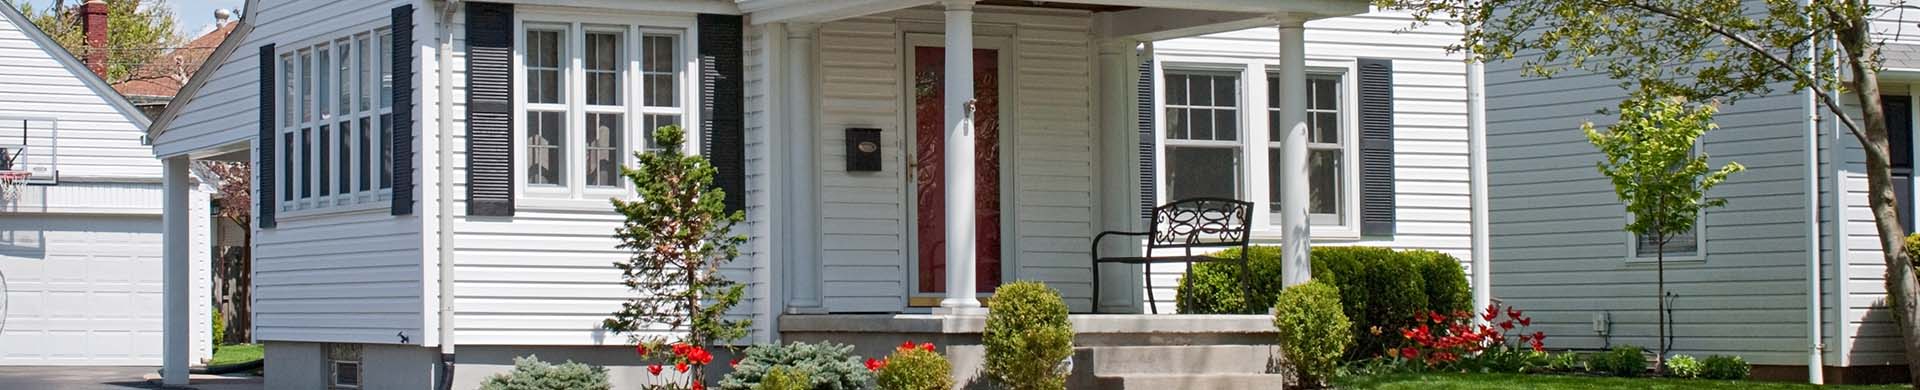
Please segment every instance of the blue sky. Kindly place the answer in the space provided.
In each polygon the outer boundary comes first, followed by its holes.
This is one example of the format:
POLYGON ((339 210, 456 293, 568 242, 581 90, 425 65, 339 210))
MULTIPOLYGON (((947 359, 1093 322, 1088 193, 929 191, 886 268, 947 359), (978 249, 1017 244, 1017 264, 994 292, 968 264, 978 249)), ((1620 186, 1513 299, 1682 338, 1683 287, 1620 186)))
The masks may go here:
MULTIPOLYGON (((175 16, 179 21, 178 27, 181 33, 185 38, 190 39, 212 29, 214 21, 214 9, 238 9, 244 5, 244 0, 166 0, 167 5, 172 9, 175 16)), ((37 8, 43 8, 52 4, 55 0, 24 0, 25 3, 31 3, 37 8)), ((67 0, 68 5, 77 4, 85 0, 67 0)))

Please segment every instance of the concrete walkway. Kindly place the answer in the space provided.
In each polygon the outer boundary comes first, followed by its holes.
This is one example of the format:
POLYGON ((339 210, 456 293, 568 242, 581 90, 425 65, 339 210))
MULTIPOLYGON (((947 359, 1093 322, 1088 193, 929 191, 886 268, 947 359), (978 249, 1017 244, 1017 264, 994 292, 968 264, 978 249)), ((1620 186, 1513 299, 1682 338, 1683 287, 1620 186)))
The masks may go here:
MULTIPOLYGON (((0 366, 0 389, 94 390, 155 389, 169 388, 158 385, 157 367, 102 367, 0 366)), ((177 389, 224 390, 258 390, 264 388, 260 377, 226 377, 194 375, 188 387, 171 387, 177 389)))

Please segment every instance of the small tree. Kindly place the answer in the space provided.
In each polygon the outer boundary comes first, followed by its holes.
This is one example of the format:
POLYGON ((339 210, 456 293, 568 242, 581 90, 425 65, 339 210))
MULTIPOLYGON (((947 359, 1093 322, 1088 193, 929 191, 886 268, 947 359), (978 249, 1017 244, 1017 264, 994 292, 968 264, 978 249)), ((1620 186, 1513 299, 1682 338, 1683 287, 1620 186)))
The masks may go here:
POLYGON ((1712 123, 1713 106, 1690 104, 1680 98, 1661 96, 1643 90, 1630 96, 1619 104, 1619 121, 1603 132, 1597 131, 1591 121, 1582 126, 1590 142, 1606 155, 1606 160, 1597 164, 1600 173, 1610 178, 1618 197, 1634 217, 1626 226, 1626 230, 1651 238, 1656 247, 1659 353, 1656 359, 1664 359, 1667 352, 1664 277, 1664 246, 1677 235, 1693 230, 1698 215, 1704 208, 1725 206, 1726 199, 1703 199, 1705 192, 1725 180, 1730 174, 1744 170, 1742 165, 1732 161, 1718 169, 1710 169, 1706 154, 1696 150, 1697 142, 1706 132, 1718 127, 1712 123))
POLYGON ((663 151, 635 154, 638 160, 637 168, 622 167, 621 174, 630 181, 638 196, 638 200, 611 199, 614 208, 626 217, 625 223, 615 231, 621 247, 632 252, 631 258, 613 264, 621 270, 625 285, 638 294, 603 322, 607 329, 628 335, 630 341, 640 344, 639 354, 643 360, 664 351, 663 345, 674 344, 672 358, 676 367, 690 366, 693 389, 703 388, 703 367, 712 360, 703 346, 746 336, 749 321, 725 319, 726 312, 742 299, 744 286, 726 279, 719 269, 739 255, 738 247, 747 237, 730 233, 732 225, 744 219, 744 212, 726 210, 723 191, 712 186, 716 170, 703 156, 683 154, 684 130, 671 125, 656 129, 654 138, 663 151), (662 331, 685 332, 676 337, 658 335, 662 331))

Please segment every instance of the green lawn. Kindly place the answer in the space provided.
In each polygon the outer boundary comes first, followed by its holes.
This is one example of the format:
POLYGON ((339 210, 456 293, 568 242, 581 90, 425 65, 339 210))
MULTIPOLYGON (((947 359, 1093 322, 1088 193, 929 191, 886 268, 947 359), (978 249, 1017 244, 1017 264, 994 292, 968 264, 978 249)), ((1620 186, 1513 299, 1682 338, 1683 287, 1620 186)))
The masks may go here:
POLYGON ((217 348, 214 356, 207 366, 221 366, 263 359, 263 347, 259 344, 235 344, 220 346, 217 348))
POLYGON ((1895 385, 1875 386, 1816 386, 1801 384, 1747 381, 1725 381, 1574 376, 1550 375, 1487 374, 1398 374, 1392 375, 1346 378, 1336 381, 1335 386, 1340 389, 1355 390, 1441 390, 1458 389, 1462 390, 1497 389, 1580 390, 1593 389, 1708 390, 1801 390, 1824 389, 1863 390, 1885 390, 1908 389, 1909 387, 1895 385))

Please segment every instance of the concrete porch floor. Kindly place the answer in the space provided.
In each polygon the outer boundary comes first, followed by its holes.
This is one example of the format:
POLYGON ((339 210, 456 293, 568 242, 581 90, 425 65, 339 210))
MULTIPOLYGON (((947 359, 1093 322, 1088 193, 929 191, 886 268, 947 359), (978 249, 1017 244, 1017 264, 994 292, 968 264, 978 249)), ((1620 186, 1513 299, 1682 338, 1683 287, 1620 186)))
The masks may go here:
MULTIPOLYGON (((1211 389, 1280 388, 1280 375, 1271 375, 1281 355, 1276 345, 1278 335, 1268 315, 1193 315, 1083 314, 1068 316, 1075 333, 1074 365, 1068 381, 1069 389, 1170 388, 1207 388, 1211 389)), ((985 316, 949 316, 922 314, 810 314, 781 316, 779 327, 783 340, 790 342, 831 342, 854 345, 854 353, 863 357, 884 357, 903 342, 934 342, 952 363, 955 380, 970 389, 987 387, 980 377, 985 351, 980 339, 985 327, 985 316)))

